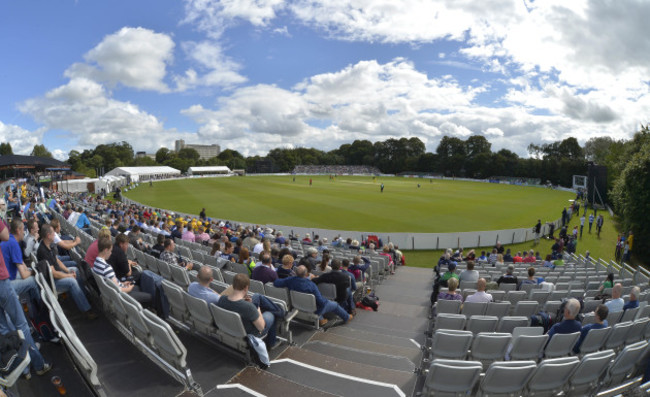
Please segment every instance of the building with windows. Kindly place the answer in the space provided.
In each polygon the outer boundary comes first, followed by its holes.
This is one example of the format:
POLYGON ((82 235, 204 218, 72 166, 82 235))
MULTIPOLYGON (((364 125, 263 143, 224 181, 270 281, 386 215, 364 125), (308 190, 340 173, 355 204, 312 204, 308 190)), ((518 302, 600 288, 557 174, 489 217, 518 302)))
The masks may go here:
POLYGON ((184 140, 175 140, 175 151, 178 153, 182 149, 186 148, 190 148, 195 150, 200 154, 200 159, 205 160, 218 156, 220 153, 220 146, 216 144, 207 145, 195 144, 186 144, 184 140))

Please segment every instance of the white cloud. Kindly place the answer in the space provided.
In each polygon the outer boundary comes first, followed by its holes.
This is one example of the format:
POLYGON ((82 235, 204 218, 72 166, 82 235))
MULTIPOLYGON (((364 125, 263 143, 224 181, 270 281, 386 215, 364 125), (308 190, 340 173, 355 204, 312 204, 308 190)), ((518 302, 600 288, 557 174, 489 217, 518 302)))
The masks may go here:
POLYGON ((34 131, 30 131, 16 125, 9 124, 5 124, 0 120, 0 142, 6 142, 11 144, 13 153, 21 155, 29 155, 31 152, 34 146, 41 143, 43 132, 41 129, 34 131))
POLYGON ((30 115, 48 130, 60 130, 68 132, 71 144, 75 144, 80 148, 94 148, 97 144, 127 141, 135 148, 153 150, 162 145, 169 145, 176 139, 183 136, 175 131, 164 129, 163 124, 156 117, 141 110, 135 105, 110 98, 100 84, 85 78, 73 78, 69 83, 51 90, 41 97, 29 99, 19 105, 20 111, 30 115))
POLYGON ((175 45, 170 36, 140 27, 136 28, 124 27, 117 32, 107 36, 95 47, 84 55, 85 63, 74 63, 64 74, 71 79, 82 77, 108 84, 112 86, 118 84, 142 90, 151 90, 166 93, 169 89, 164 81, 167 71, 167 65, 173 61, 173 52, 175 45))
POLYGON ((185 15, 184 22, 195 26, 200 30, 207 33, 211 38, 217 38, 221 36, 225 30, 239 20, 243 20, 248 22, 255 26, 261 27, 265 26, 276 17, 276 11, 282 8, 284 0, 185 0, 185 15))
POLYGON ((221 46, 216 42, 202 41, 204 42, 186 42, 182 43, 182 47, 187 56, 200 68, 199 73, 194 69, 188 69, 183 76, 175 76, 174 79, 176 83, 178 91, 182 91, 199 86, 223 86, 228 87, 246 82, 246 78, 237 72, 242 67, 224 54, 221 46))

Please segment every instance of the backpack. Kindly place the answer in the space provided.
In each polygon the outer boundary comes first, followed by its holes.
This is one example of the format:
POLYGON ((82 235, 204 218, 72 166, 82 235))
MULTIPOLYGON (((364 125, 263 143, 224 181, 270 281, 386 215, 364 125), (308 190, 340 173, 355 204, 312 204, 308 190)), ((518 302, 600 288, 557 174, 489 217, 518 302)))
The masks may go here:
POLYGON ((43 341, 50 341, 54 340, 58 338, 55 331, 53 326, 50 320, 48 308, 45 305, 41 304, 39 305, 35 305, 35 312, 30 320, 33 327, 37 332, 43 341))
POLYGON ((371 295, 367 295, 362 299, 361 304, 365 306, 370 307, 373 311, 377 311, 379 306, 378 299, 376 296, 371 295))

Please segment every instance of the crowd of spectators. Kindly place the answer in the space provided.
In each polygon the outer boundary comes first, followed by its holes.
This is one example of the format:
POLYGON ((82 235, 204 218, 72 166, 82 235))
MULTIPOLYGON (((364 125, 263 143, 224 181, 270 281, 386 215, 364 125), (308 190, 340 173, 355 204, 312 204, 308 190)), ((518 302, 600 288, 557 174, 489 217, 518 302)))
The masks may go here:
POLYGON ((298 165, 293 169, 292 174, 323 174, 346 175, 360 174, 363 175, 378 175, 382 172, 377 168, 372 166, 360 165, 298 165))

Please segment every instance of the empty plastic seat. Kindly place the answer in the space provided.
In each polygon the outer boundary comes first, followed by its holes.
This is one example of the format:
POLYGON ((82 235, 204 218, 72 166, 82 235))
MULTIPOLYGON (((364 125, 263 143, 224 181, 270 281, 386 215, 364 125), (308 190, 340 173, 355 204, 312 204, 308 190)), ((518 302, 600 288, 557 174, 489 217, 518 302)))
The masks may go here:
POLYGON ((257 293, 263 295, 265 294, 264 284, 261 281, 257 280, 250 279, 250 283, 249 290, 250 293, 257 293))
POLYGON ((170 265, 169 268, 171 272, 171 280, 182 288, 186 290, 189 285, 190 281, 186 269, 180 266, 174 265, 170 265))
POLYGON ((628 345, 635 343, 644 339, 645 337, 645 332, 647 328, 650 323, 650 318, 643 318, 633 322, 632 326, 629 330, 626 337, 625 344, 628 345))
POLYGON ((503 300, 505 296, 506 292, 507 291, 499 290, 491 290, 486 292, 490 293, 492 295, 494 303, 495 302, 499 302, 503 300))
POLYGON ((131 297, 124 293, 120 293, 119 298, 127 314, 128 327, 132 330, 134 336, 150 347, 153 346, 153 336, 144 319, 141 305, 131 297))
POLYGON ((537 313, 539 305, 537 301, 519 301, 515 306, 513 314, 515 316, 520 316, 529 317, 537 313))
POLYGON ((619 312, 609 312, 608 316, 607 317, 607 321, 609 326, 613 326, 620 322, 621 316, 622 318, 623 312, 621 311, 619 312))
POLYGON ((529 396, 554 396, 563 390, 565 384, 578 366, 580 362, 577 357, 565 357, 559 358, 543 360, 539 365, 528 383, 527 390, 529 396))
POLYGON ((453 330, 442 329, 436 331, 433 335, 431 349, 433 357, 437 359, 440 358, 464 360, 472 343, 473 335, 471 331, 453 330))
POLYGON ((436 316, 435 323, 435 330, 443 329, 460 330, 464 329, 466 321, 466 317, 461 314, 441 313, 436 316))
POLYGON ((232 285, 234 278, 237 273, 232 272, 227 270, 222 270, 221 273, 225 283, 232 285))
POLYGON ((487 309, 488 303, 486 302, 465 302, 462 307, 462 314, 469 318, 474 315, 484 315, 487 309))
POLYGON ((648 346, 648 341, 641 341, 626 347, 618 354, 616 358, 609 367, 604 385, 620 385, 630 374, 639 361, 640 361, 648 346))
POLYGON ((529 325, 529 318, 521 316, 505 316, 501 317, 497 328, 498 332, 507 333, 512 334, 513 329, 517 327, 525 327, 529 325))
POLYGON ((482 332, 495 332, 498 326, 499 318, 495 316, 477 315, 472 315, 469 319, 466 325, 466 329, 471 332, 475 334, 482 332))
POLYGON ((490 302, 487 307, 485 315, 492 316, 500 317, 507 316, 510 308, 510 303, 506 302, 490 302))
POLYGON ((425 383, 424 391, 427 395, 444 396, 449 395, 453 396, 470 394, 478 381, 482 370, 482 366, 480 362, 436 359, 432 363, 429 369, 425 383))
POLYGON ((553 315, 557 314, 556 313, 559 309, 562 303, 563 302, 559 301, 548 300, 545 304, 543 310, 548 313, 553 315))
POLYGON ((602 301, 600 300, 584 300, 584 305, 583 312, 586 313, 594 312, 598 305, 602 303, 602 301))
POLYGON ((511 349, 509 355, 512 360, 538 360, 548 340, 548 335, 542 334, 544 335, 521 335, 513 337, 511 349))
POLYGON ((552 292, 551 292, 548 299, 550 301, 560 301, 567 297, 569 292, 568 290, 556 290, 552 292))
POLYGON ((168 324, 148 310, 143 310, 143 318, 151 332, 156 351, 166 361, 172 365, 191 380, 191 374, 186 363, 186 356, 187 352, 185 347, 168 324))
POLYGON ((593 329, 588 332, 579 349, 579 354, 584 355, 595 352, 601 349, 604 345, 611 331, 611 327, 607 327, 605 328, 597 329, 593 329))
POLYGON ((167 280, 162 280, 162 287, 165 294, 169 303, 170 315, 177 320, 181 322, 186 321, 189 316, 189 313, 183 296, 184 292, 179 286, 167 280))
POLYGON ((515 283, 501 283, 498 288, 502 291, 515 291, 517 286, 515 283))
POLYGON ((592 392, 598 387, 600 378, 607 369, 609 364, 616 354, 611 350, 603 350, 605 351, 591 353, 584 356, 568 381, 568 386, 567 395, 572 396, 581 396, 592 395, 592 392))
POLYGON ((503 360, 509 344, 512 338, 512 334, 502 333, 478 333, 475 337, 472 344, 470 358, 473 360, 481 361, 484 365, 496 361, 503 360))
POLYGON ((556 334, 551 337, 549 342, 545 349, 544 353, 546 358, 554 358, 566 356, 570 354, 576 343, 580 335, 580 332, 574 332, 576 333, 564 334, 556 334))
POLYGON ((542 291, 532 290, 530 295, 530 299, 536 301, 541 305, 543 305, 547 301, 550 294, 550 293, 546 291, 542 291))
POLYGON ((508 362, 496 362, 491 364, 487 370, 483 379, 480 384, 479 389, 480 395, 486 395, 490 396, 494 394, 513 395, 520 395, 522 391, 532 376, 537 366, 534 361, 510 361, 508 362))
POLYGON ((622 348, 625 343, 628 333, 632 327, 632 322, 627 322, 623 323, 616 324, 612 326, 612 330, 607 339, 605 343, 605 349, 611 349, 616 351, 622 348))
POLYGON ((189 314, 189 320, 195 330, 208 335, 216 334, 216 328, 213 317, 205 300, 194 297, 183 291, 183 295, 189 314))
POLYGON ((517 302, 525 300, 528 296, 525 291, 516 291, 512 290, 507 292, 505 297, 504 300, 510 302, 512 306, 516 305, 517 302))
POLYGON ((290 293, 291 302, 293 309, 299 311, 296 317, 313 325, 317 330, 319 327, 319 316, 314 313, 317 309, 315 295, 303 293, 293 290, 290 293))
POLYGON ((639 310, 638 306, 637 308, 628 309, 624 311, 622 316, 620 320, 620 322, 634 321, 639 310))
POLYGON ((449 313, 456 314, 460 313, 462 302, 454 300, 446 300, 442 299, 437 301, 436 306, 436 314, 445 313, 449 313))
POLYGON ((279 288, 274 286, 270 282, 264 285, 265 294, 266 296, 275 298, 285 302, 288 308, 291 308, 290 301, 289 290, 286 288, 279 288))

